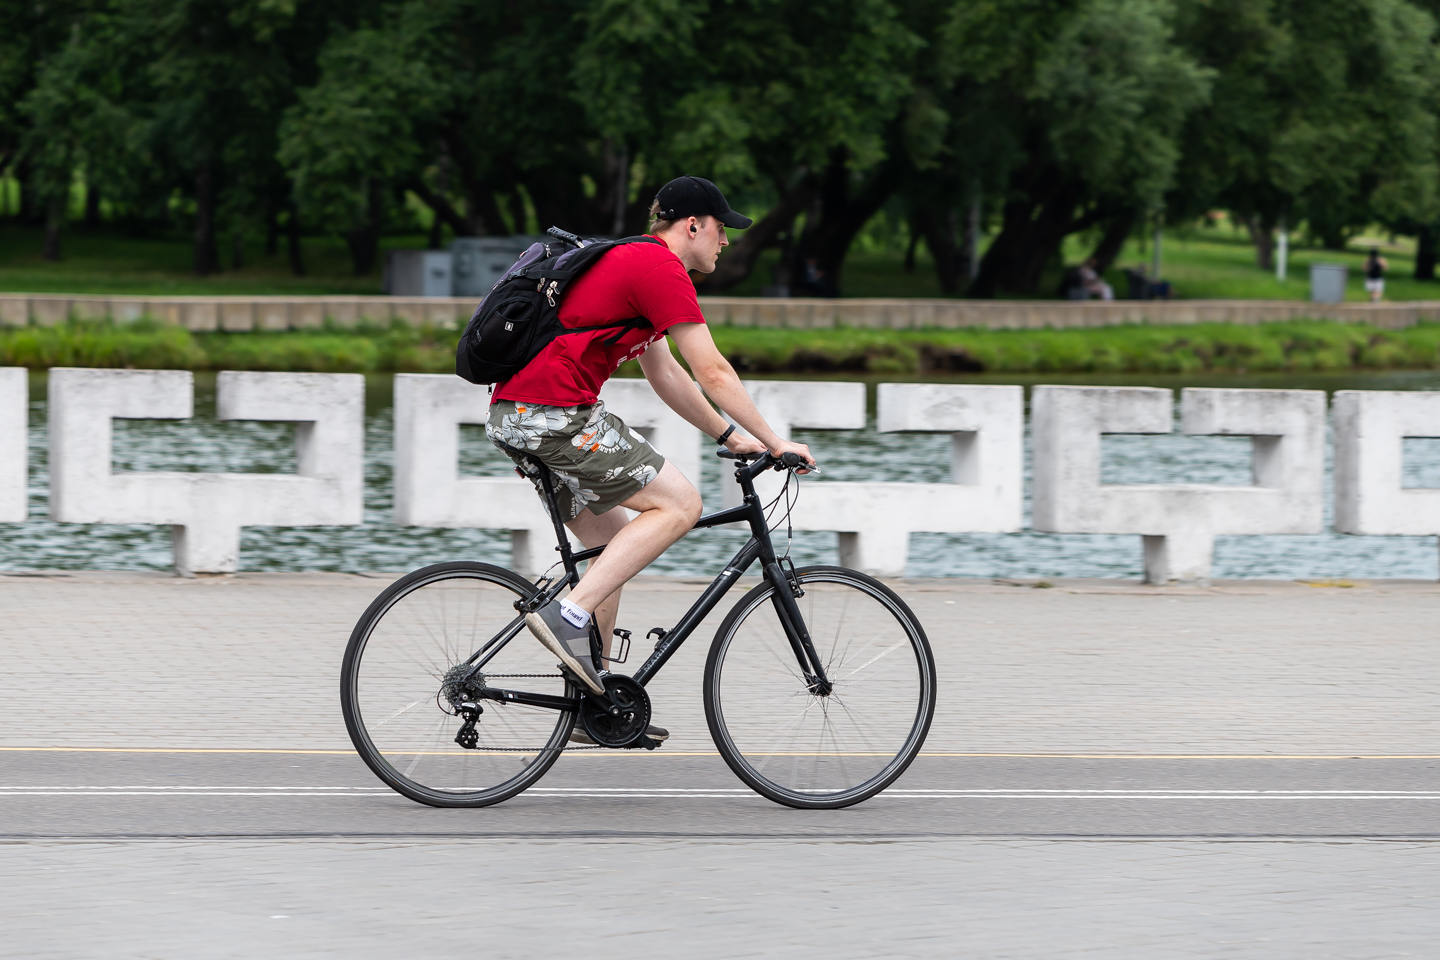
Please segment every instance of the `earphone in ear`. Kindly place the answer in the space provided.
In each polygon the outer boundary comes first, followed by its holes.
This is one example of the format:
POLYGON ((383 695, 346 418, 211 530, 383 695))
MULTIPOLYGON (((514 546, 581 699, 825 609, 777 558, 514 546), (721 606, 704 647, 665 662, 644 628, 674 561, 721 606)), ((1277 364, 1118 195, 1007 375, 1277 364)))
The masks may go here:
POLYGON ((690 233, 695 236, 698 232, 697 226, 692 224, 690 227, 690 233))

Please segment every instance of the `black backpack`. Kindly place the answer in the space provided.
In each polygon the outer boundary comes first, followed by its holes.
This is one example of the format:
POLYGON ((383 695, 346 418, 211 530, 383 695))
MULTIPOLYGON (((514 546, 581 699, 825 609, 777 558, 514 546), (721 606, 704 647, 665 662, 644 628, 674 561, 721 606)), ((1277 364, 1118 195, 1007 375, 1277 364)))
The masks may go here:
POLYGON ((613 344, 631 330, 645 326, 649 321, 637 318, 573 329, 562 326, 558 318, 560 305, 569 286, 605 253, 617 246, 635 242, 662 242, 652 237, 639 236, 610 240, 585 240, 553 226, 548 231, 556 240, 534 242, 495 284, 476 309, 460 337, 456 354, 456 374, 474 384, 493 384, 512 377, 558 336, 614 328, 616 332, 604 342, 613 344))

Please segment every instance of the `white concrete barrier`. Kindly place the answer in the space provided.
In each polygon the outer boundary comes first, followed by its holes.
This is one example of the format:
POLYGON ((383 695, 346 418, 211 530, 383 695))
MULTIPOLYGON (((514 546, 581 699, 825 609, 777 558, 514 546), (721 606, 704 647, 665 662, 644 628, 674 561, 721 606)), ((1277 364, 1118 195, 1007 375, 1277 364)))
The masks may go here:
POLYGON ((1333 397, 1333 429, 1335 448, 1335 528, 1341 533, 1383 535, 1440 535, 1440 488, 1408 489, 1403 487, 1403 442, 1406 437, 1440 437, 1440 392, 1339 391, 1333 397))
POLYGON ((296 421, 297 475, 156 472, 112 473, 112 419, 186 419, 193 414, 193 375, 184 371, 54 369, 49 383, 51 517, 61 522, 166 524, 173 527, 176 571, 181 575, 238 570, 239 528, 258 525, 295 526, 360 524, 363 519, 363 376, 350 374, 220 373, 216 386, 219 419, 296 421))
POLYGON ((459 427, 463 424, 484 425, 488 411, 490 392, 451 375, 399 374, 394 379, 395 456, 394 471, 394 515, 396 524, 450 528, 496 528, 511 532, 512 566, 525 573, 538 573, 557 559, 552 524, 529 482, 512 472, 500 477, 460 477, 459 472, 459 427))
MULTIPOLYGON (((863 383, 825 382, 747 381, 744 385, 760 413, 780 437, 791 439, 795 428, 830 430, 862 429, 865 425, 865 387, 863 383)), ((778 494, 783 484, 783 476, 773 473, 756 478, 755 488, 765 504, 778 494)), ((741 502, 738 486, 729 480, 728 472, 724 487, 724 505, 732 506, 741 502)), ((824 449, 812 450, 823 470, 824 449)), ((713 444, 709 444, 706 452, 714 450, 713 444)), ((830 526, 810 529, 835 529, 830 526)))
POLYGON ((27 475, 28 453, 27 407, 28 397, 27 370, 23 368, 0 368, 0 522, 24 522, 27 514, 27 475))
POLYGON ((1100 435, 1106 433, 1169 433, 1173 424, 1170 391, 1155 388, 1038 386, 1032 394, 1032 433, 1034 445, 1033 527, 1037 530, 1060 533, 1136 533, 1143 537, 1144 575, 1148 583, 1209 578, 1216 534, 1317 534, 1322 528, 1324 393, 1319 391, 1187 389, 1181 393, 1181 431, 1186 434, 1251 436, 1253 485, 1244 487, 1196 484, 1100 484, 1100 435))
MULTIPOLYGON (((1023 390, 1018 386, 880 384, 877 397, 877 423, 879 431, 918 431, 951 433, 951 483, 920 483, 879 480, 866 482, 817 482, 806 486, 793 519, 798 530, 839 530, 839 563, 882 575, 903 575, 911 532, 1008 532, 1020 529, 1022 518, 1023 458, 1023 390)), ((876 475, 884 477, 888 465, 879 461, 873 465, 876 475)))

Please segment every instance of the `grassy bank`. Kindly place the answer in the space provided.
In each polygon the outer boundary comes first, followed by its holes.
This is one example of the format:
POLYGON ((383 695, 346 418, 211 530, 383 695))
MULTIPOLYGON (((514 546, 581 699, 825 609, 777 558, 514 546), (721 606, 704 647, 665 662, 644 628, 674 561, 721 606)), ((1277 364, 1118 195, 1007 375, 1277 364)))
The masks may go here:
MULTIPOLYGON (((1440 324, 1425 324, 1400 331, 1323 321, 1299 321, 1260 325, 1129 326, 1070 330, 940 330, 888 331, 853 329, 792 330, 718 327, 713 330, 719 347, 741 372, 753 374, 813 373, 930 374, 999 373, 1204 373, 1318 372, 1440 368, 1440 324)), ((144 323, 125 326, 77 322, 66 326, 0 329, 0 365, 42 369, 55 366, 170 369, 347 372, 452 372, 455 330, 392 328, 271 333, 193 333, 181 328, 144 323)))

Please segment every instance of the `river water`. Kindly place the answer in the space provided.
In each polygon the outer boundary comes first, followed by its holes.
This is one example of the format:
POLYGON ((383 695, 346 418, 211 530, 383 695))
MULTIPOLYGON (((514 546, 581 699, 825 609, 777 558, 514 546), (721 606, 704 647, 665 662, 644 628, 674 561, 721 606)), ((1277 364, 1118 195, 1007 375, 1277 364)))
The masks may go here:
MULTIPOLYGON (((357 527, 247 528, 241 534, 242 571, 400 571, 443 560, 468 559, 509 563, 508 535, 492 531, 398 527, 391 521, 392 421, 390 378, 367 378, 366 417, 365 525, 357 527)), ((169 528, 137 525, 60 524, 48 520, 45 376, 31 374, 29 416, 29 522, 0 525, 0 571, 63 569, 170 569, 173 562, 169 528)), ((1141 549, 1138 535, 1049 535, 1026 530, 1015 534, 912 534, 906 575, 1040 579, 1070 577, 1141 578, 1141 549)), ((1326 532, 1318 535, 1217 537, 1213 574, 1218 579, 1271 578, 1440 578, 1440 551, 1435 537, 1358 537, 1328 532, 1332 514, 1330 450, 1326 445, 1326 532)), ((214 377, 196 377, 196 418, 191 421, 116 421, 113 466, 116 471, 294 472, 294 427, 286 424, 214 421, 214 377)), ((1171 436, 1107 436, 1102 443, 1102 483, 1250 483, 1250 440, 1241 438, 1171 436)), ((948 434, 883 434, 867 431, 797 431, 823 464, 823 474, 804 483, 876 479, 942 483, 950 478, 948 434)), ((1207 386, 1325 389, 1440 390, 1440 370, 1369 374, 1182 378, 1163 377, 1077 376, 967 378, 961 382, 1020 383, 1050 382, 1178 387, 1207 386)), ((697 532, 671 549, 647 572, 710 577, 747 536, 737 529, 697 532)), ((1440 439, 1409 439, 1405 449, 1405 487, 1440 487, 1440 439)), ((511 470, 476 427, 462 428, 462 474, 505 475, 511 470)), ((836 534, 796 532, 790 555, 798 562, 835 562, 836 534)), ((705 464, 700 485, 708 510, 720 505, 721 484, 730 482, 719 460, 705 464)), ((1025 519, 1028 525, 1030 498, 1030 444, 1026 445, 1025 519)))

